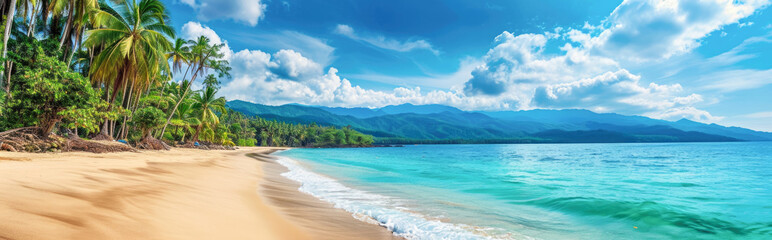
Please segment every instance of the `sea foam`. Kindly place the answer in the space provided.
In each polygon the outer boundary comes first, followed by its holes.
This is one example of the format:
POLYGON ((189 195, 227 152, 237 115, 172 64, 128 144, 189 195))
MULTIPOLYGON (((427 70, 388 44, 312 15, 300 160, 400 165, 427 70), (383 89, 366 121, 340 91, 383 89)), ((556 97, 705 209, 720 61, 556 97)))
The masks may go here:
POLYGON ((285 157, 278 157, 278 163, 288 168, 289 171, 280 175, 301 184, 300 191, 332 204, 336 207, 350 212, 356 219, 370 223, 376 223, 381 226, 385 227, 396 235, 409 239, 491 239, 487 237, 481 236, 468 231, 459 225, 429 219, 419 214, 407 211, 408 209, 400 205, 396 199, 347 187, 333 179, 307 170, 296 161, 285 157))

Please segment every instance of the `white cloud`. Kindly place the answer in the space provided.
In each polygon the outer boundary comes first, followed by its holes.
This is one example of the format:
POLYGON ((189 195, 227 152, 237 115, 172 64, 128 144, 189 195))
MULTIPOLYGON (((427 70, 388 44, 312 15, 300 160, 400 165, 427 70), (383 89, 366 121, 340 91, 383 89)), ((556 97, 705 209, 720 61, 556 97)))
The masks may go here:
MULTIPOLYGON (((702 96, 694 93, 686 93, 680 84, 659 84, 651 82, 644 82, 640 76, 631 73, 618 62, 608 57, 596 54, 580 45, 576 47, 568 43, 560 48, 560 53, 545 54, 544 49, 552 38, 539 34, 522 34, 517 36, 505 31, 495 39, 497 44, 483 57, 484 63, 472 72, 472 77, 464 86, 465 96, 487 96, 496 99, 505 99, 511 108, 520 109, 543 108, 583 108, 598 111, 628 114, 640 114, 645 113, 650 116, 669 117, 677 115, 673 109, 683 109, 677 113, 684 113, 686 109, 693 108, 697 110, 694 106, 703 102, 702 96)), ((573 30, 564 33, 565 37, 572 39, 576 42, 588 42, 592 40, 586 34, 573 30)), ((681 115, 701 121, 714 121, 718 118, 695 113, 681 115)))
POLYGON ((273 55, 273 61, 275 68, 275 73, 280 74, 280 77, 288 79, 304 79, 310 76, 316 76, 320 75, 322 70, 320 65, 307 58, 304 57, 299 53, 292 50, 288 50, 284 49, 279 51, 273 55))
POLYGON ((197 22, 188 22, 183 25, 181 35, 182 39, 194 39, 200 36, 205 36, 214 44, 219 44, 224 43, 214 30, 197 22))
POLYGON ((465 84, 464 91, 469 95, 487 95, 496 96, 504 94, 512 94, 517 95, 518 99, 529 99, 535 88, 547 84, 553 84, 573 81, 584 78, 589 78, 610 71, 618 70, 618 64, 611 59, 589 55, 587 51, 567 45, 562 48, 564 55, 546 55, 542 54, 548 38, 540 34, 524 34, 516 36, 509 32, 505 32, 496 37, 496 46, 489 51, 484 58, 484 63, 472 72, 472 78, 465 84))
POLYGON ((188 40, 194 40, 201 36, 204 36, 208 38, 212 44, 223 44, 221 51, 225 56, 223 57, 226 59, 230 58, 232 51, 228 45, 227 42, 222 40, 216 32, 212 29, 197 22, 188 22, 182 26, 182 30, 179 35, 180 38, 188 40))
POLYGON ((604 30, 589 41, 582 42, 585 47, 616 59, 639 61, 662 59, 690 51, 700 45, 700 39, 727 25, 737 23, 741 19, 751 15, 757 10, 768 5, 769 0, 751 0, 745 1, 723 0, 626 0, 615 9, 603 23, 604 30))
POLYGON ((772 69, 765 70, 745 69, 741 69, 737 70, 730 70, 715 72, 706 76, 702 76, 699 81, 705 83, 702 89, 709 90, 713 90, 721 92, 731 92, 756 88, 771 84, 772 84, 772 69))
POLYGON ((237 41, 248 44, 255 47, 260 47, 274 49, 287 49, 296 51, 324 66, 329 66, 335 58, 334 53, 335 48, 327 44, 326 40, 317 38, 294 31, 283 31, 276 33, 266 33, 260 32, 256 33, 248 32, 229 32, 228 35, 238 37, 237 41))
MULTIPOLYGON (((742 3, 717 1, 625 1, 602 24, 594 26, 587 23, 582 30, 570 29, 538 34, 515 34, 504 32, 495 38, 495 45, 482 58, 463 65, 453 76, 460 77, 448 90, 425 91, 411 83, 389 90, 376 90, 363 88, 340 76, 336 68, 327 66, 307 53, 287 47, 272 54, 256 50, 242 50, 229 56, 233 69, 233 79, 224 83, 222 93, 232 98, 274 105, 290 103, 335 106, 353 106, 376 107, 402 103, 425 104, 445 104, 468 110, 511 110, 541 108, 583 108, 598 111, 645 115, 651 117, 672 120, 684 118, 705 122, 719 122, 723 119, 699 108, 707 104, 703 96, 676 83, 656 83, 623 67, 631 62, 663 59, 688 51, 699 45, 699 40, 725 25, 735 23, 767 2, 751 1, 742 3), (564 38, 571 41, 561 47, 559 52, 545 51, 550 41, 562 41, 564 38)), ((335 33, 381 48, 404 52, 422 49, 438 53, 428 42, 421 40, 403 42, 381 36, 362 35, 348 25, 337 25, 335 33)), ((771 70, 765 71, 734 73, 749 80, 727 81, 725 85, 708 84, 706 88, 740 89, 766 84, 771 70)), ((206 35, 215 33, 206 27, 190 23, 182 31, 206 35)), ((394 83, 393 78, 360 74, 356 78, 394 83)), ((729 54, 713 61, 731 61, 729 54)), ((725 82, 707 79, 709 83, 725 82)), ((411 78, 414 83, 420 78, 411 78)))
POLYGON ((256 26, 259 20, 263 18, 266 10, 266 5, 262 3, 262 0, 181 0, 182 3, 190 6, 198 12, 197 17, 199 20, 206 21, 221 19, 228 19, 243 23, 252 26, 256 26))
POLYGON ((699 94, 678 97, 683 90, 679 84, 665 85, 660 85, 653 83, 642 85, 639 81, 641 77, 630 73, 626 70, 620 70, 615 72, 609 72, 590 78, 564 83, 542 86, 537 88, 531 103, 533 107, 560 108, 579 108, 602 109, 606 112, 638 113, 652 111, 668 111, 675 107, 689 106, 704 101, 699 94))
POLYGON ((690 106, 686 107, 680 107, 668 109, 663 112, 655 112, 643 114, 646 116, 659 119, 671 120, 677 120, 685 118, 688 119, 701 122, 712 123, 718 122, 724 119, 724 117, 712 116, 708 111, 700 110, 690 106))
POLYGON ((742 22, 744 23, 739 23, 738 25, 740 28, 748 26, 747 27, 754 25, 753 24, 755 23, 753 22, 742 22))
POLYGON ((355 74, 346 74, 351 78, 384 83, 392 85, 403 86, 417 85, 445 89, 453 89, 461 86, 472 77, 471 72, 478 66, 482 64, 482 60, 471 58, 466 58, 461 61, 456 71, 448 74, 427 74, 427 76, 397 76, 371 73, 355 74))
MULTIPOLYGON (((470 61, 467 70, 454 73, 469 80, 465 85, 445 90, 425 91, 418 87, 400 87, 383 91, 368 89, 352 84, 349 80, 339 76, 337 68, 326 68, 297 51, 284 49, 271 54, 258 50, 244 50, 234 53, 227 54, 232 67, 232 80, 224 81, 221 93, 230 98, 275 105, 293 103, 334 106, 352 106, 375 107, 404 103, 423 104, 444 104, 468 110, 512 110, 538 107, 557 108, 584 108, 600 111, 611 111, 636 114, 644 113, 662 118, 675 116, 673 108, 687 108, 702 101, 701 95, 683 93, 681 85, 642 84, 639 77, 619 67, 618 63, 605 57, 594 56, 582 49, 567 45, 561 48, 564 54, 543 54, 542 50, 549 38, 538 34, 515 35, 505 32, 496 38, 497 45, 488 52, 482 61, 470 61), (501 82, 503 91, 497 94, 482 94, 469 88, 486 88, 474 80, 486 75, 492 82, 501 82)), ((189 23, 183 32, 190 36, 207 35, 214 39, 220 39, 212 30, 199 24, 189 23)), ((716 119, 712 116, 692 114, 695 120, 716 119)))
POLYGON ((402 52, 410 52, 410 51, 423 49, 431 52, 437 56, 440 52, 434 48, 430 43, 424 40, 408 40, 403 42, 394 39, 390 39, 383 36, 375 35, 364 35, 355 33, 354 29, 347 25, 340 24, 335 28, 334 33, 342 35, 357 41, 361 41, 380 48, 402 52))
POLYGON ((768 111, 764 112, 757 112, 749 114, 744 115, 741 117, 752 118, 772 118, 772 111, 768 111))

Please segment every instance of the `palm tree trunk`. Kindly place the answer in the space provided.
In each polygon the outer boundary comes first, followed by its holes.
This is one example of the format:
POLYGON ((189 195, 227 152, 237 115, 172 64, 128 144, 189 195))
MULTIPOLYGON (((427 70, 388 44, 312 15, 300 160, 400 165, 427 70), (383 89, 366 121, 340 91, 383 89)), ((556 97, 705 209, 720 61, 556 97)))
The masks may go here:
MULTIPOLYGON (((8 67, 7 72, 5 84, 5 89, 6 95, 7 97, 10 93, 11 81, 10 83, 11 77, 11 75, 14 64, 14 62, 10 61, 6 61, 8 67)), ((3 81, 1 80, 0 80, 1 83, 3 81)))
POLYGON ((114 136, 115 132, 114 130, 115 128, 116 120, 111 120, 110 123, 110 135, 111 137, 114 136))
MULTIPOLYGON (((123 82, 122 99, 122 104, 126 102, 125 97, 127 92, 127 88, 128 84, 126 80, 125 82, 125 74, 127 72, 126 67, 123 67, 123 68, 121 76, 124 80, 123 82)), ((115 120, 113 120, 112 125, 110 132, 111 132, 111 136, 115 137, 114 133, 113 135, 115 128, 115 120)), ((113 96, 111 102, 114 102, 115 98, 117 95, 117 91, 115 91, 114 93, 113 91, 113 96)))
MULTIPOLYGON (((8 12, 6 16, 5 31, 4 31, 2 51, 2 58, 5 59, 7 55, 7 45, 11 30, 15 13, 15 8, 17 0, 11 0, 10 4, 8 7, 8 12)), ((10 67, 6 67, 7 70, 10 67)), ((8 89, 7 85, 6 88, 8 89)))
MULTIPOLYGON (((132 99, 132 95, 135 85, 135 84, 134 80, 129 88, 129 90, 128 94, 124 94, 124 104, 126 109, 132 109, 131 107, 132 99)), ((124 116, 121 126, 119 134, 119 138, 121 139, 125 139, 127 135, 128 129, 127 130, 126 125, 128 118, 128 116, 124 116)), ((133 110, 132 113, 133 115, 133 110)))
POLYGON ((196 131, 193 137, 192 136, 192 140, 195 144, 195 142, 198 142, 200 133, 203 127, 203 122, 197 126, 196 131))
MULTIPOLYGON (((38 10, 34 9, 31 15, 30 20, 28 27, 27 36, 32 36, 35 26, 36 25, 35 20, 38 10)), ((38 4, 36 5, 40 5, 42 6, 42 4, 38 4)), ((42 9, 42 7, 40 8, 42 9)))
MULTIPOLYGON (((108 109, 105 111, 109 112, 112 110, 113 104, 117 95, 118 91, 118 86, 119 88, 121 82, 125 82, 123 80, 126 72, 124 67, 123 67, 114 81, 112 89, 112 94, 110 94, 110 89, 108 84, 105 84, 105 88, 107 89, 107 96, 109 96, 108 104, 108 109)), ((113 136, 113 127, 108 126, 107 121, 109 120, 105 119, 105 123, 102 128, 99 135, 109 136, 111 139, 113 136)), ((124 60, 124 66, 126 65, 126 60, 124 60)))
POLYGON ((59 44, 58 49, 61 49, 63 45, 65 40, 70 33, 69 32, 71 31, 71 27, 74 16, 73 17, 74 7, 75 7, 73 1, 71 0, 70 3, 69 11, 68 12, 68 16, 64 31, 60 40, 59 44))
POLYGON ((48 8, 50 4, 50 1, 48 0, 42 0, 41 4, 41 14, 43 26, 43 30, 47 29, 48 23, 48 18, 49 12, 48 8))
POLYGON ((66 62, 67 66, 70 67, 72 63, 72 59, 74 55, 74 52, 79 48, 81 40, 81 37, 83 33, 84 29, 82 26, 79 26, 77 32, 75 43, 73 43, 73 46, 70 52, 66 62))

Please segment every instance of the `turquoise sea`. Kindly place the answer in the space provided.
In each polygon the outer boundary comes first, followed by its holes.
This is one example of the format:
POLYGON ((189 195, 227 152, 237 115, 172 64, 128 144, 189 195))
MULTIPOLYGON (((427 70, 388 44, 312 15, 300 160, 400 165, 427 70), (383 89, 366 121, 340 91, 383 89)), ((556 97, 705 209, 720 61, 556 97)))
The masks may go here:
POLYGON ((420 145, 400 147, 331 149, 294 149, 278 153, 280 163, 291 170, 282 176, 302 183, 301 190, 348 211, 361 220, 374 221, 409 239, 772 239, 772 142, 734 142, 728 143, 531 144, 473 145, 420 145))

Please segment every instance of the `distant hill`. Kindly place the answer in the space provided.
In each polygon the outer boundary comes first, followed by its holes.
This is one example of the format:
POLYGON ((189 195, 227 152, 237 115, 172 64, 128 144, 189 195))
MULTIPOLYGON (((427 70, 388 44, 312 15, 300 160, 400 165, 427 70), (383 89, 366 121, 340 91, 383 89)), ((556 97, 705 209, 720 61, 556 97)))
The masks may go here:
POLYGON ((444 105, 419 105, 405 104, 374 109, 364 108, 339 108, 308 106, 293 104, 278 106, 270 106, 240 101, 232 101, 227 104, 230 108, 248 115, 256 115, 268 119, 305 124, 316 123, 320 125, 343 126, 350 126, 358 131, 372 135, 383 141, 394 142, 535 142, 690 142, 717 141, 772 141, 772 133, 755 131, 736 127, 726 127, 714 124, 706 124, 685 120, 673 122, 638 116, 628 116, 610 113, 595 113, 591 111, 578 109, 483 112, 468 112, 444 105))
POLYGON ((352 116, 358 118, 366 118, 406 113, 423 114, 430 114, 446 112, 457 113, 461 113, 462 111, 456 108, 448 106, 434 104, 432 105, 414 105, 407 103, 405 104, 389 106, 377 109, 361 108, 323 107, 315 107, 329 112, 334 114, 341 115, 352 116))

